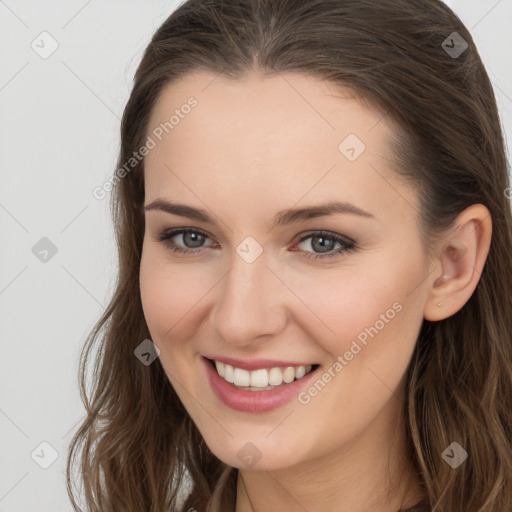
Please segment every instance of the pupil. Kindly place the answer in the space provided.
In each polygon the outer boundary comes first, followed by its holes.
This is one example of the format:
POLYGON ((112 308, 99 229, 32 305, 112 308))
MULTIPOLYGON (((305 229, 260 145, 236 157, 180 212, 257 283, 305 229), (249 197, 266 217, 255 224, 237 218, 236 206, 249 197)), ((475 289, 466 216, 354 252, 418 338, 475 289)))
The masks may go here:
POLYGON ((201 234, 188 232, 183 234, 183 239, 186 246, 194 248, 199 247, 200 247, 203 241, 204 236, 201 234))
POLYGON ((315 250, 319 249, 319 252, 328 252, 332 249, 335 242, 334 240, 324 237, 313 237, 312 242, 313 247, 315 250), (315 240, 320 240, 322 244, 317 244, 316 245, 315 240), (327 240, 327 245, 326 243, 327 240))

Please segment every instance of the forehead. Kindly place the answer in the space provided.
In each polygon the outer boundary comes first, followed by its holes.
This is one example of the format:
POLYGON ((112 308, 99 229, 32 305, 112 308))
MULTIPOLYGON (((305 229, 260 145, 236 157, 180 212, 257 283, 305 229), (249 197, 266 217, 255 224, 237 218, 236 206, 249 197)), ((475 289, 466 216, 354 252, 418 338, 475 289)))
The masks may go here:
POLYGON ((197 204, 198 197, 211 197, 219 203, 229 197, 231 205, 243 208, 258 208, 263 194, 277 209, 288 207, 300 200, 351 200, 366 209, 373 204, 373 210, 390 208, 383 198, 396 203, 397 185, 389 186, 395 178, 390 169, 392 158, 387 142, 394 133, 394 127, 380 111, 367 105, 350 89, 299 74, 288 73, 269 76, 251 73, 238 80, 203 72, 194 72, 163 89, 152 111, 147 134, 155 139, 156 145, 145 158, 146 198, 187 196, 197 204), (160 133, 161 140, 151 134, 160 133))
MULTIPOLYGON (((168 121, 176 109, 180 110, 192 96, 198 103, 190 112, 180 116, 179 124, 188 126, 209 135, 208 140, 216 142, 226 134, 239 134, 239 129, 244 128, 243 136, 247 138, 275 137, 283 143, 293 137, 308 136, 313 141, 327 138, 326 144, 336 140, 346 132, 358 134, 363 140, 371 142, 390 130, 382 112, 364 104, 362 99, 351 89, 297 73, 281 73, 268 76, 254 72, 248 73, 241 79, 234 80, 224 76, 197 71, 184 76, 178 81, 164 87, 154 105, 149 124, 150 129, 168 121), (381 129, 371 135, 377 124, 381 124, 381 129)), ((178 136, 180 132, 176 123, 172 130, 173 137, 178 136)))

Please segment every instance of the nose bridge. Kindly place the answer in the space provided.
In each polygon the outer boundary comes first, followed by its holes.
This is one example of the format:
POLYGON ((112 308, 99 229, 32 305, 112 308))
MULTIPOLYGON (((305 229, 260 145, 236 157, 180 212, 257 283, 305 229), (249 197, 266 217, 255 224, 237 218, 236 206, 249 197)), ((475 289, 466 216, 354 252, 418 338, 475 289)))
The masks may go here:
POLYGON ((252 261, 243 253, 244 243, 233 253, 231 269, 222 281, 216 299, 212 321, 216 330, 225 341, 241 344, 250 343, 255 337, 265 334, 274 334, 283 328, 286 318, 282 302, 285 298, 279 291, 278 280, 267 266, 267 257, 262 253, 252 261))

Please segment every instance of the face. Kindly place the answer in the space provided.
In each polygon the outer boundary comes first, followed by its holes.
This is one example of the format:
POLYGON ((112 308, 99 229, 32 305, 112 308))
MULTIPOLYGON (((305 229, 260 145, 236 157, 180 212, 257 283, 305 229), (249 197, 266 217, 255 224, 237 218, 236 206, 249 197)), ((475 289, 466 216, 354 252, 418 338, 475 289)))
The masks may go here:
POLYGON ((377 440, 389 435, 401 406, 405 373, 421 327, 426 297, 426 260, 417 223, 418 193, 395 178, 387 143, 394 130, 382 114, 363 104, 351 90, 296 74, 267 77, 254 74, 237 81, 196 72, 165 88, 154 108, 147 133, 156 144, 145 157, 145 233, 140 271, 140 287, 144 314, 163 367, 179 397, 213 453, 229 465, 242 468, 257 459, 258 469, 278 469, 346 451, 373 429, 378 429, 377 440), (208 358, 234 363, 232 372, 225 364, 222 379, 208 358), (175 113, 172 129, 160 127, 175 113), (295 373, 286 367, 304 366, 295 373), (337 203, 336 209, 317 208, 337 203), (239 389, 250 384, 259 390, 239 389), (267 391, 268 378, 275 384, 267 391))

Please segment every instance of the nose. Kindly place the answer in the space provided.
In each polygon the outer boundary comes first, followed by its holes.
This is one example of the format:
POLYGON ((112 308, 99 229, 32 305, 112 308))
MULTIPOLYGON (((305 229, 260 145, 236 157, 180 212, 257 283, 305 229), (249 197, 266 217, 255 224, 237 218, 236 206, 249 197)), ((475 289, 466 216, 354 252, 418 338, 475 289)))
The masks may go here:
POLYGON ((224 342, 241 347, 249 347, 262 338, 271 338, 283 330, 286 324, 288 314, 285 302, 289 299, 290 292, 267 265, 267 261, 263 254, 250 264, 234 252, 231 269, 216 287, 215 302, 210 317, 213 327, 224 342))

